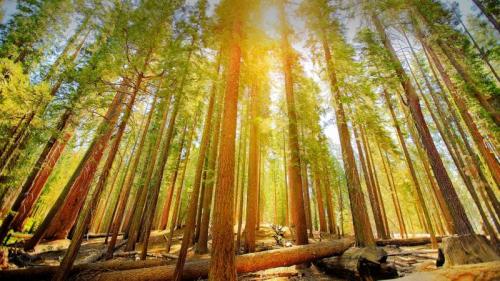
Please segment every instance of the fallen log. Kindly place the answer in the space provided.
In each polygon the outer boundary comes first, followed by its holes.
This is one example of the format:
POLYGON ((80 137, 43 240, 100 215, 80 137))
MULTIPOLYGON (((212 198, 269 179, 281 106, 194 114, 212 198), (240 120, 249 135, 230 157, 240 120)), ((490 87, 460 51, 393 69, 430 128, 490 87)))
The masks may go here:
POLYGON ((439 250, 429 249, 428 250, 424 250, 408 251, 387 254, 387 256, 405 256, 423 254, 437 254, 439 250))
POLYGON ((474 280, 489 281, 500 280, 500 261, 496 261, 494 262, 482 263, 457 266, 451 266, 447 268, 432 271, 412 273, 402 278, 396 279, 394 280, 403 281, 421 281, 425 280, 442 281, 465 281, 474 280))
MULTIPOLYGON (((113 271, 128 270, 140 268, 145 268, 156 267, 168 264, 169 262, 165 260, 141 260, 137 261, 109 260, 111 261, 97 262, 95 263, 75 265, 71 270, 71 274, 74 275, 78 274, 84 271, 113 271)), ((52 277, 59 268, 59 266, 42 266, 38 267, 35 267, 23 269, 7 270, 0 270, 0 280, 32 281, 33 280, 51 280, 52 277)))
MULTIPOLYGON (((387 239, 377 240, 376 242, 377 246, 387 246, 391 245, 402 246, 417 246, 424 245, 432 243, 431 242, 429 237, 421 237, 417 238, 399 239, 387 239)), ((441 242, 443 237, 436 237, 437 242, 441 242)))
POLYGON ((351 280, 373 280, 386 279, 398 277, 397 269, 391 264, 387 263, 387 253, 382 248, 370 247, 358 248, 354 247, 349 249, 340 256, 322 259, 315 263, 318 267, 333 275, 351 280))
MULTIPOLYGON (((112 234, 102 233, 90 233, 83 236, 87 239, 103 238, 110 237, 111 237, 112 234)), ((117 235, 119 236, 123 236, 124 234, 125 233, 121 233, 117 235)))
MULTIPOLYGON (((236 261, 237 273, 249 273, 271 268, 284 267, 300 264, 331 256, 340 254, 353 245, 353 239, 348 238, 337 240, 274 250, 254 253, 237 256, 236 261)), ((111 272, 106 272, 96 276, 95 280, 106 281, 113 281, 136 280, 134 281, 146 280, 150 281, 171 280, 175 269, 175 265, 170 266, 162 266, 144 269, 140 269, 111 272)), ((208 277, 210 259, 186 263, 184 267, 183 276, 183 280, 190 280, 208 277)))

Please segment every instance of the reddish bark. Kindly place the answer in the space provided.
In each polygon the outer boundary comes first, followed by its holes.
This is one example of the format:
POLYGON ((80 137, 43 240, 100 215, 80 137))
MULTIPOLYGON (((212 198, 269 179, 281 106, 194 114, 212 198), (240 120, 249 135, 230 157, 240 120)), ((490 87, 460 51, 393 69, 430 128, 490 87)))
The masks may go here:
POLYGON ((249 158, 248 175, 247 198, 247 208, 245 228, 245 242, 244 246, 246 252, 255 252, 255 233, 258 222, 258 217, 257 210, 259 206, 257 204, 259 195, 258 190, 260 170, 260 158, 258 154, 260 150, 260 136, 258 120, 259 116, 259 100, 260 98, 258 86, 253 85, 251 91, 250 118, 250 139, 249 158))
POLYGON ((452 214, 452 218, 454 222, 455 229, 458 234, 470 234, 474 233, 472 226, 466 215, 464 208, 460 201, 446 170, 435 145, 424 117, 420 106, 419 99, 414 88, 404 70, 401 63, 398 58, 390 40, 388 37, 382 24, 376 15, 372 13, 371 18, 381 38, 384 45, 387 50, 401 84, 405 91, 408 105, 413 120, 421 141, 429 158, 431 166, 440 188, 452 214))
POLYGON ((67 143, 73 135, 73 132, 66 132, 61 140, 58 140, 51 151, 47 157, 47 160, 43 167, 37 175, 30 189, 30 193, 23 202, 12 224, 12 228, 18 231, 22 230, 24 223, 28 216, 32 214, 32 209, 36 201, 39 197, 42 192, 45 185, 55 166, 61 155, 64 150, 67 143))
MULTIPOLYGON (((224 136, 219 143, 219 168, 217 174, 216 196, 214 206, 212 241, 212 259, 210 265, 209 281, 223 280, 232 281, 236 280, 236 271, 233 226, 234 183, 235 149, 238 98, 241 54, 241 47, 239 41, 242 34, 242 16, 239 11, 235 11, 235 19, 231 26, 232 30, 229 48, 229 57, 227 70, 226 87, 223 110, 223 115, 221 127, 221 135, 224 136)), ((185 260, 179 261, 175 271, 174 280, 180 281, 185 260)))
POLYGON ((100 160, 111 136, 112 132, 122 108, 121 103, 124 95, 122 89, 116 93, 113 101, 109 107, 105 117, 98 129, 97 134, 88 149, 84 157, 52 207, 48 214, 31 239, 25 243, 24 249, 31 249, 45 236, 50 225, 60 226, 62 229, 53 229, 49 237, 54 238, 65 238, 73 225, 76 219, 77 214, 82 205, 93 177, 95 173, 100 160))

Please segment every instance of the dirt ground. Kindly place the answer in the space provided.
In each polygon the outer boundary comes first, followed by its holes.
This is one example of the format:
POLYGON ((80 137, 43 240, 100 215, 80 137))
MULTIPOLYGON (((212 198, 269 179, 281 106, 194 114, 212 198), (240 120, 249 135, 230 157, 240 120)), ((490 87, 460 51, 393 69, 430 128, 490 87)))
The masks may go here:
MULTIPOLYGON (((435 269, 435 262, 437 258, 437 250, 431 250, 428 246, 404 247, 388 246, 384 247, 389 256, 388 261, 394 264, 401 276, 417 271, 425 271, 435 269)), ((69 240, 59 240, 39 244, 29 256, 25 256, 20 252, 16 260, 9 262, 9 268, 29 267, 51 265, 59 265, 69 244, 69 240)), ((328 275, 313 265, 306 269, 296 269, 295 266, 270 269, 252 273, 240 275, 239 280, 251 281, 264 280, 345 280, 328 275)), ((169 254, 165 250, 167 236, 165 232, 153 232, 150 239, 147 259, 161 259, 167 264, 175 264, 175 256, 179 253, 183 230, 175 230, 173 238, 173 243, 169 254)), ((101 261, 107 246, 104 242, 104 238, 87 238, 83 242, 77 258, 75 264, 91 263, 101 261)), ((273 237, 275 231, 269 226, 262 226, 257 233, 257 251, 261 251, 281 248, 273 237)), ((119 257, 114 258, 118 260, 138 260, 143 244, 138 243, 135 252, 123 253, 122 247, 115 252, 119 257)), ((195 254, 192 246, 188 253, 188 260, 201 259, 209 259, 209 254, 201 255, 195 254)), ((310 239, 311 243, 332 239, 334 237, 324 237, 316 233, 314 238, 310 239)), ((284 240, 285 246, 292 246, 289 232, 285 229, 284 240)), ((92 279, 83 277, 78 280, 92 279)))

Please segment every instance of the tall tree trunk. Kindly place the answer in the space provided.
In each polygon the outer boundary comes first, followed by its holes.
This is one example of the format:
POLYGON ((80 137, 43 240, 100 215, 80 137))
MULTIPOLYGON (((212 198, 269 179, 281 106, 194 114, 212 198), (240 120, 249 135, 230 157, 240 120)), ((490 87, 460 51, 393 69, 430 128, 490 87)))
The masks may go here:
POLYGON ((328 218, 328 225, 329 225, 328 229, 330 234, 337 234, 335 212, 333 204, 333 199, 331 191, 331 186, 328 171, 327 171, 325 166, 323 166, 322 173, 326 196, 326 203, 328 218))
MULTIPOLYGON (((144 233, 143 248, 141 254, 141 259, 144 260, 146 259, 148 243, 157 204, 165 167, 168 159, 172 140, 174 136, 177 117, 181 106, 183 95, 183 87, 181 87, 179 95, 177 98, 172 114, 169 121, 168 127, 164 141, 159 152, 160 156, 157 165, 155 173, 150 183, 149 189, 151 191, 147 206, 144 213, 144 226, 143 224, 144 233)), ((190 143, 194 133, 194 128, 190 138, 190 143)), ((194 124, 196 124, 197 117, 195 117, 194 124)))
POLYGON ((326 233, 327 231, 327 224, 326 220, 324 203, 323 196, 322 186, 321 182, 321 178, 317 169, 317 167, 314 167, 314 185, 315 189, 318 213, 319 223, 319 229, 320 233, 326 233))
MULTIPOLYGON (((469 154, 473 161, 473 166, 476 171, 472 173, 475 179, 480 187, 484 186, 485 188, 490 189, 491 188, 482 171, 480 161, 470 145, 461 124, 458 120, 453 106, 447 97, 445 95, 444 99, 448 107, 448 110, 451 115, 451 118, 445 115, 439 101, 438 97, 433 89, 429 79, 424 70, 422 64, 418 58, 414 49, 406 34, 403 30, 403 34, 412 53, 417 62, 420 72, 423 77, 430 94, 442 121, 454 123, 457 128, 460 135, 463 140, 463 143, 458 136, 450 130, 444 130, 445 126, 441 125, 442 129, 445 133, 449 133, 447 137, 452 146, 454 147, 456 156, 454 159, 463 155, 469 154)), ((439 81, 429 58, 428 59, 434 76, 435 76, 443 95, 444 95, 444 88, 439 81)), ((428 56, 428 55, 424 48, 425 55, 428 56)), ((430 103, 426 101, 426 103, 430 103)))
MULTIPOLYGON (((95 213, 92 217, 89 229, 89 232, 98 233, 107 209, 110 203, 110 200, 115 190, 115 184, 117 179, 121 173, 122 167, 124 160, 125 156, 123 155, 118 161, 115 168, 115 172, 111 180, 107 192, 104 188, 105 196, 105 200, 100 200, 96 208, 95 213)), ((128 139, 123 150, 125 152, 129 151, 129 147, 131 143, 132 137, 128 137, 128 139)), ((111 170, 108 172, 111 173, 111 170)))
MULTIPOLYGON (((218 196, 215 198, 213 222, 212 241, 212 259, 210 265, 209 281, 215 281, 220 280, 235 281, 237 277, 235 263, 234 238, 233 229, 234 224, 232 215, 234 200, 233 196, 234 188, 235 146, 239 84, 241 51, 241 47, 239 41, 242 35, 242 11, 234 10, 231 34, 228 47, 229 53, 226 81, 226 87, 224 101, 221 135, 224 136, 219 143, 219 167, 217 173, 217 183, 215 192, 218 196)), ((180 281, 182 276, 182 271, 185 260, 179 259, 176 268, 174 276, 176 281, 180 281)))
POLYGON ((308 170, 307 163, 304 161, 301 166, 302 172, 303 185, 304 199, 306 215, 306 221, 307 227, 309 230, 309 237, 313 239, 313 227, 311 211, 311 201, 309 191, 308 170))
POLYGON ((241 243, 241 237, 243 218, 244 195, 246 170, 247 158, 247 143, 248 145, 247 136, 247 132, 250 121, 249 106, 249 102, 247 102, 245 107, 246 109, 246 113, 243 113, 240 122, 241 126, 239 139, 239 148, 242 159, 238 158, 238 167, 241 161, 241 167, 239 177, 237 180, 241 186, 240 190, 239 199, 240 210, 238 219, 237 234, 236 247, 237 253, 239 252, 241 243))
POLYGON ((260 107, 260 90, 258 86, 254 84, 251 88, 250 99, 250 131, 249 140, 250 138, 249 151, 248 182, 247 189, 246 219, 245 228, 245 242, 244 244, 245 252, 255 252, 255 234, 258 221, 257 210, 258 206, 257 203, 259 195, 258 192, 260 165, 259 159, 260 143, 259 115, 260 107))
MULTIPOLYGON (((176 198, 174 206, 174 212, 172 215, 172 220, 170 226, 169 234, 166 245, 166 251, 170 253, 170 248, 172 243, 173 235, 175 229, 180 227, 181 222, 180 221, 181 199, 182 193, 184 186, 184 181, 190 154, 190 146, 183 160, 183 166, 180 178, 179 179, 178 189, 176 194, 176 198)), ((189 199, 189 193, 188 196, 189 199)), ((186 239, 189 240, 191 239, 186 239)))
POLYGON ((174 189, 176 185, 176 181, 179 173, 180 164, 182 159, 182 152, 184 148, 184 144, 186 131, 187 127, 185 127, 183 134, 181 138, 181 142, 182 146, 179 146, 179 150, 177 158, 171 178, 169 188, 168 188, 162 212, 159 227, 160 231, 166 229, 170 212, 172 199, 173 199, 174 189))
MULTIPOLYGON (((77 192, 70 192, 64 204, 56 217, 52 218, 52 222, 45 234, 45 238, 49 239, 53 238, 58 239, 62 239, 66 237, 75 223, 77 219, 79 211, 85 202, 85 198, 90 188, 91 183, 99 163, 97 159, 91 163, 93 172, 89 173, 87 177, 79 177, 80 181, 76 181, 73 188, 77 192)), ((124 116, 127 120, 121 122, 117 131, 114 142, 109 152, 108 160, 110 155, 114 162, 115 155, 118 148, 114 148, 119 145, 115 141, 117 140, 121 141, 126 124, 130 115, 131 108, 135 102, 136 96, 143 78, 139 76, 136 82, 137 88, 134 88, 133 92, 125 109, 124 110, 124 116)), ((103 169, 101 178, 102 178, 105 183, 110 170, 103 169)), ((124 79, 125 83, 129 83, 128 79, 124 79)))
POLYGON ((407 238, 407 233, 400 205, 399 204, 399 199, 397 195, 397 191, 393 181, 392 180, 392 169, 390 163, 389 158, 386 150, 384 156, 380 146, 378 146, 379 153, 382 160, 383 167, 390 190, 391 196, 393 202, 394 208, 398 222, 400 232, 400 236, 402 239, 407 238))
POLYGON ((360 161, 367 188, 368 194, 369 199, 372 210, 373 216, 375 223, 378 238, 382 239, 386 239, 386 236, 380 211, 380 207, 376 198, 374 189, 374 181, 373 176, 371 172, 371 164, 367 158, 365 158, 366 145, 362 147, 360 139, 364 144, 364 139, 360 137, 358 133, 356 128, 353 128, 354 136, 358 151, 359 161, 360 161))
POLYGON ((465 209, 461 203, 440 157, 428 128, 421 109, 418 97, 414 88, 404 70, 389 39, 386 34, 383 26, 376 15, 372 12, 371 18, 387 50, 401 84, 405 90, 408 106, 423 145, 428 156, 436 179, 449 207, 457 234, 465 235, 474 233, 473 229, 466 215, 465 209))
POLYGON ((322 40, 325 59, 327 66, 331 90, 335 103, 335 109, 337 121, 337 128, 339 133, 343 159, 348 191, 350 202, 354 228, 356 239, 357 246, 375 246, 375 241, 370 224, 362 189, 355 161, 353 149, 351 145, 351 138, 345 114, 344 106, 342 103, 340 90, 338 86, 337 78, 328 41, 324 37, 322 40))
POLYGON ((470 133, 470 134, 482 156, 496 184, 500 185, 500 166, 495 156, 488 147, 476 124, 467 109, 468 108, 465 102, 459 94, 457 90, 432 47, 424 41, 422 33, 417 30, 417 37, 427 53, 432 60, 439 73, 450 93, 470 133))
POLYGON ((286 152, 286 139, 284 129, 283 131, 283 153, 284 173, 284 180, 285 200, 285 214, 286 212, 285 219, 285 223, 290 229, 290 202, 288 192, 289 188, 288 169, 288 162, 286 152))
POLYGON ((127 174, 121 191, 119 195, 118 201, 117 210, 115 215, 111 217, 112 223, 110 230, 112 235, 107 251, 106 255, 106 259, 112 258, 114 249, 122 222, 130 192, 132 187, 144 147, 151 121, 155 111, 158 97, 158 94, 156 94, 152 103, 147 119, 146 123, 144 126, 138 148, 131 166, 127 174))
POLYGON ((38 159, 20 188, 20 192, 13 204, 10 208, 10 212, 3 219, 0 229, 0 242, 2 242, 11 228, 20 231, 25 220, 31 211, 36 201, 39 197, 47 180, 64 149, 66 144, 72 136, 71 129, 63 133, 62 139, 58 134, 64 131, 70 121, 72 115, 72 111, 67 109, 59 121, 56 130, 58 133, 53 135, 46 144, 38 159))
MULTIPOLYGON (((443 140, 456 167, 464 182, 466 187, 470 194, 479 212, 488 233, 495 245, 497 242, 496 235, 486 215, 482 206, 470 175, 465 169, 465 165, 457 146, 455 140, 454 136, 451 136, 449 130, 446 130, 439 120, 444 120, 444 115, 442 112, 440 107, 438 106, 436 111, 441 115, 440 119, 435 115, 428 99, 423 92, 413 71, 409 65, 409 68, 426 106, 427 107, 436 126, 443 140)), ((430 87, 428 91, 433 91, 430 87)))
MULTIPOLYGON (((49 226, 53 223, 55 223, 54 219, 62 210, 65 205, 72 204, 76 210, 80 209, 81 205, 77 207, 72 202, 81 203, 81 197, 85 197, 89 185, 97 169, 97 165, 101 158, 111 136, 114 127, 122 109, 121 103, 124 96, 122 88, 116 94, 108 110, 104 119, 101 123, 98 129, 93 141, 87 150, 82 160, 70 179, 63 189, 61 193, 44 220, 38 228, 30 240, 25 243, 24 248, 27 250, 33 249, 36 244, 43 238, 49 226)), ((66 233, 64 237, 68 234, 66 233)))
POLYGON ((288 37, 289 30, 285 12, 285 5, 284 0, 279 2, 280 21, 282 26, 281 34, 283 58, 282 65, 285 78, 285 88, 288 117, 288 141, 290 157, 289 174, 290 179, 289 186, 292 209, 292 221, 296 234, 296 244, 301 245, 308 244, 308 239, 305 215, 302 182, 300 167, 301 167, 300 148, 298 136, 297 121, 297 116, 294 93, 294 83, 292 71, 294 62, 292 50, 288 37))
POLYGON ((157 159, 162 141, 164 132, 168 119, 168 114, 172 96, 168 96, 164 101, 161 107, 163 110, 161 119, 155 142, 153 148, 148 156, 149 161, 145 161, 144 170, 143 168, 144 173, 142 177, 144 181, 139 188, 137 192, 128 227, 128 239, 125 248, 126 251, 130 251, 135 248, 135 244, 138 238, 141 220, 143 216, 145 206, 148 193, 148 189, 152 178, 157 159))
POLYGON ((365 149, 369 165, 369 170, 373 175, 374 190, 376 197, 377 202, 380 209, 380 217, 381 215, 384 231, 384 239, 390 239, 390 232, 389 228, 386 214, 385 209, 385 205, 382 197, 379 180, 372 153, 370 144, 366 132, 365 134, 365 129, 361 126, 361 135, 364 140, 364 145, 366 145, 365 149))
MULTIPOLYGON (((428 213, 427 208, 424 197, 423 198, 422 188, 418 180, 418 177, 410 155, 403 135, 398 121, 395 113, 391 98, 389 94, 385 88, 383 94, 387 105, 391 114, 393 120, 393 124, 396 129, 397 135, 405 157, 406 163, 414 184, 418 206, 421 209, 426 213, 425 218, 426 223, 424 228, 429 231, 433 247, 437 247, 437 243, 428 213)), ((416 213, 419 215, 419 221, 422 221, 420 217, 420 213, 416 213)), ((419 141, 415 137, 413 136, 415 141, 419 141)), ((418 143, 415 144, 418 145, 418 143)), ((423 224, 423 222, 420 223, 423 224)))
POLYGON ((208 238, 209 226, 211 215, 211 209, 213 197, 213 191, 216 179, 217 158, 219 145, 221 120, 220 100, 221 99, 217 98, 217 109, 215 113, 216 115, 213 121, 211 145, 210 151, 208 158, 207 180, 203 204, 203 210, 201 223, 200 228, 200 235, 197 246, 197 252, 201 254, 208 252, 208 238))
MULTIPOLYGON (((107 216, 105 220, 106 227, 102 231, 107 234, 104 241, 104 245, 108 244, 108 239, 112 236, 111 231, 113 220, 114 216, 115 217, 119 202, 120 196, 122 192, 127 174, 128 174, 132 165, 134 156, 136 152, 138 143, 139 143, 139 139, 136 139, 132 150, 127 161, 127 164, 125 169, 121 175, 117 190, 113 200, 111 211, 107 216)), ((147 118, 143 118, 143 122, 140 127, 143 127, 144 123, 147 118)), ((134 138, 136 137, 134 134, 134 138)))
POLYGON ((96 208, 106 184, 110 171, 112 167, 122 139, 123 135, 131 114, 133 106, 134 106, 137 94, 140 90, 143 79, 143 75, 139 74, 135 82, 133 91, 125 107, 123 116, 118 127, 117 133, 114 140, 94 191, 91 197, 87 201, 86 205, 80 213, 76 228, 69 247, 62 261, 59 269, 52 279, 54 281, 62 281, 67 279, 77 255, 86 230, 87 230, 91 221, 91 217, 92 211, 96 208))

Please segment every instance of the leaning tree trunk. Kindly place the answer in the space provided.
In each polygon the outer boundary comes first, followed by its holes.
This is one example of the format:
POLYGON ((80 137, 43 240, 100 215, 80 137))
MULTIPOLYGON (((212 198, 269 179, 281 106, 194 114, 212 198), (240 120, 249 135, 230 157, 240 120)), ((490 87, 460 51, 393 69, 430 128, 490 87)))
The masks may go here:
POLYGON ((363 142, 362 142, 365 148, 366 156, 368 165, 368 169, 371 179, 372 177, 375 198, 380 210, 379 210, 382 221, 383 231, 384 229, 383 236, 384 239, 390 238, 388 223, 385 211, 385 207, 381 193, 380 188, 377 172, 372 156, 371 146, 370 146, 368 138, 364 128, 362 126, 360 130, 363 142))
POLYGON ((10 229, 20 230, 24 222, 31 210, 34 204, 40 195, 47 180, 64 149, 67 142, 71 137, 72 133, 68 131, 63 134, 61 140, 59 134, 63 132, 70 121, 72 110, 67 109, 59 121, 56 130, 58 133, 53 135, 46 144, 38 159, 20 189, 20 192, 13 204, 10 208, 10 212, 3 218, 2 225, 0 229, 0 242, 3 241, 10 229))
POLYGON ((375 196, 374 185, 374 180, 371 171, 371 166, 366 165, 369 164, 368 155, 365 159, 366 146, 362 147, 360 141, 361 137, 359 136, 356 128, 353 128, 355 141, 358 151, 358 155, 366 185, 369 199, 372 210, 378 237, 380 239, 385 239, 387 235, 386 234, 384 229, 378 201, 375 196))
POLYGON ((140 225, 144 210, 148 193, 148 189, 153 173, 155 167, 158 154, 162 141, 164 132, 168 119, 170 103, 172 96, 168 96, 162 105, 163 110, 161 119, 155 142, 153 148, 148 156, 149 161, 145 162, 144 172, 143 176, 144 182, 139 188, 137 192, 130 219, 127 232, 128 239, 125 248, 126 252, 135 249, 135 245, 138 238, 140 225))
POLYGON ((88 179, 93 177, 97 169, 97 165, 101 158, 111 136, 113 129, 122 109, 121 103, 124 96, 123 90, 119 90, 116 94, 113 101, 109 107, 105 117, 98 129, 97 134, 88 149, 82 160, 49 212, 31 239, 26 242, 24 246, 25 250, 33 249, 44 236, 49 226, 54 222, 54 218, 59 215, 65 205, 74 202, 83 204, 80 197, 86 195, 86 190, 91 181, 88 179))
POLYGON ((424 117, 420 106, 419 99, 414 88, 404 70, 388 37, 382 24, 376 15, 372 12, 371 18, 393 63, 397 75, 402 85, 405 90, 408 106, 423 145, 428 156, 436 179, 449 207, 457 234, 473 234, 473 229, 468 218, 449 177, 435 145, 424 117))
MULTIPOLYGON (((99 161, 94 161, 91 166, 92 173, 88 173, 87 177, 80 177, 81 181, 75 182, 76 192, 70 192, 64 205, 58 215, 54 218, 52 223, 45 234, 45 239, 61 239, 66 238, 71 229, 75 223, 80 209, 83 205, 94 175, 98 167, 99 161)), ((142 77, 139 77, 135 83, 137 83, 129 100, 129 103, 126 105, 124 117, 129 118, 130 113, 129 111, 135 102, 136 96, 139 89, 142 77)), ((123 135, 123 131, 126 125, 122 122, 118 129, 117 134, 115 137, 115 141, 123 135)), ((116 153, 113 146, 110 154, 114 160, 114 155, 111 153, 116 153)), ((102 170, 105 173, 109 173, 109 171, 102 170)), ((125 83, 129 82, 125 78, 125 83)))
POLYGON ((468 107, 463 99, 459 94, 454 84, 444 68, 440 60, 431 46, 425 41, 422 33, 417 28, 417 37, 424 48, 424 50, 432 60, 451 95, 470 133, 470 134, 482 156, 496 184, 500 185, 500 166, 494 154, 488 147, 476 124, 468 111, 468 107))
MULTIPOLYGON (((146 257, 149 239, 158 200, 159 193, 163 179, 164 171, 168 158, 170 150, 171 142, 174 136, 176 121, 183 97, 183 90, 181 87, 181 92, 176 103, 171 117, 169 121, 168 127, 164 141, 159 152, 160 157, 156 166, 156 170, 149 187, 150 191, 149 195, 150 195, 147 206, 144 212, 144 222, 142 226, 144 233, 143 246, 141 254, 141 259, 145 261, 146 257)), ((193 128, 190 139, 192 139, 194 132, 193 128)), ((193 123, 196 124, 196 117, 193 123)))
MULTIPOLYGON (((103 191, 105 187, 122 139, 139 91, 143 80, 143 76, 141 72, 138 76, 134 84, 134 88, 128 102, 125 106, 124 113, 119 125, 115 138, 109 152, 105 163, 102 169, 102 171, 91 198, 87 199, 87 203, 81 212, 69 247, 61 263, 59 270, 52 279, 54 281, 61 281, 66 280, 76 259, 79 250, 85 233, 91 222, 91 215, 94 209, 96 209, 103 191)), ((91 177, 88 181, 92 181, 91 177)))
POLYGON ((115 215, 111 218, 112 222, 110 230, 111 238, 106 255, 106 259, 112 258, 114 249, 117 239, 120 227, 122 223, 123 217, 127 203, 137 170, 139 164, 146 139, 147 135, 156 106, 158 95, 156 95, 152 103, 150 111, 149 111, 146 123, 144 126, 141 138, 136 152, 132 163, 130 169, 126 175, 124 183, 121 191, 119 195, 115 215))

